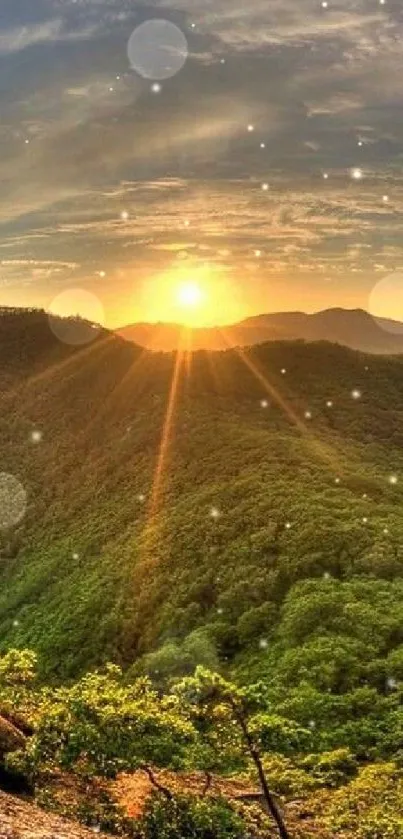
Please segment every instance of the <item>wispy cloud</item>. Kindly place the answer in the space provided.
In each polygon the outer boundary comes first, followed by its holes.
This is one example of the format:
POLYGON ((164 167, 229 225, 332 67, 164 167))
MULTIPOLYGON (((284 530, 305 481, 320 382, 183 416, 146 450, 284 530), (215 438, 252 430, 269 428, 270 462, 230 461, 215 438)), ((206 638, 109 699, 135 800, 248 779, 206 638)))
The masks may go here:
POLYGON ((173 269, 178 261, 211 263, 226 270, 239 294, 246 285, 257 309, 287 282, 303 296, 316 289, 317 295, 350 295, 364 303, 369 287, 381 270, 392 270, 402 262, 403 184, 403 94, 400 81, 403 52, 403 14, 392 1, 383 7, 360 0, 330 4, 324 9, 317 0, 155 0, 152 6, 127 0, 37 0, 27 7, 26 21, 21 21, 21 5, 7 0, 0 36, 0 57, 10 83, 0 94, 2 121, 0 128, 0 250, 9 258, 0 265, 3 282, 29 282, 42 295, 74 280, 93 285, 111 298, 132 294, 153 273, 173 269), (182 28, 189 43, 189 57, 182 71, 156 88, 130 70, 126 46, 133 28, 147 18, 165 16, 182 28), (362 179, 351 178, 352 168, 362 169, 362 179))
POLYGON ((19 52, 36 45, 43 45, 47 43, 53 43, 86 40, 94 36, 97 30, 94 26, 88 27, 74 31, 67 31, 64 26, 63 20, 60 18, 49 20, 45 22, 12 28, 0 31, 0 56, 4 56, 19 52))

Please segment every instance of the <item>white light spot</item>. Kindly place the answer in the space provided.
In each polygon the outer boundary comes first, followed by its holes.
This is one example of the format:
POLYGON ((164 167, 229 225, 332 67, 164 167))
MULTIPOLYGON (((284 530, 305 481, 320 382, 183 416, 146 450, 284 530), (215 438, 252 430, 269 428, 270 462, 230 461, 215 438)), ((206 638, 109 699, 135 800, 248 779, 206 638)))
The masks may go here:
POLYGON ((145 495, 144 494, 140 494, 137 496, 137 500, 141 503, 144 503, 145 499, 145 495))
POLYGON ((363 177, 363 172, 361 168, 352 168, 351 171, 351 177, 355 180, 361 180, 363 177))
POLYGON ((290 522, 286 522, 285 527, 288 530, 290 530, 292 525, 291 524, 290 522))
POLYGON ((18 621, 17 619, 13 621, 13 625, 14 627, 18 627, 20 623, 19 620, 18 621))
POLYGON ((224 610, 222 609, 224 608, 221 607, 217 608, 217 613, 220 615, 222 615, 224 610))
POLYGON ((364 517, 363 516, 362 521, 364 524, 368 523, 368 519, 367 517, 364 517))
POLYGON ((286 368, 282 368, 281 370, 281 374, 284 375, 285 375, 287 371, 286 372, 286 368))
POLYGON ((388 528, 384 528, 383 530, 383 534, 386 535, 390 534, 389 533, 389 532, 388 528))
POLYGON ((42 432, 38 430, 35 430, 31 432, 31 441, 35 444, 40 443, 43 437, 43 436, 42 432))
POLYGON ((250 133, 254 132, 255 128, 254 125, 250 124, 249 124, 247 128, 248 132, 250 133))
POLYGON ((265 182, 265 183, 262 184, 261 189, 264 191, 268 191, 269 189, 269 184, 265 182))
POLYGON ((254 253, 255 257, 259 258, 262 254, 262 251, 258 249, 254 251, 254 253))
POLYGON ((98 272, 98 274, 101 278, 105 278, 106 276, 106 272, 103 270, 102 270, 98 272))
POLYGON ((161 80, 173 77, 183 68, 188 56, 188 45, 184 34, 176 25, 165 19, 151 19, 140 24, 133 32, 128 43, 128 56, 131 67, 141 76, 146 79, 161 80))
POLYGON ((384 203, 388 203, 389 201, 389 197, 388 195, 384 195, 382 196, 382 200, 384 203))
POLYGON ((120 216, 123 221, 127 221, 129 219, 129 215, 128 211, 122 211, 120 216))
POLYGON ((260 639, 259 641, 259 645, 260 649, 267 649, 268 645, 268 643, 267 639, 260 639))
POLYGON ((397 680, 393 678, 388 678, 387 680, 387 684, 388 688, 392 690, 397 688, 397 680))
POLYGON ((151 86, 151 90, 153 92, 151 93, 158 94, 162 91, 162 87, 161 84, 157 83, 153 83, 153 85, 151 86))
POLYGON ((75 551, 72 555, 72 557, 74 560, 78 560, 79 558, 79 554, 76 552, 75 551))
POLYGON ((389 478, 389 482, 391 485, 395 485, 398 483, 398 479, 396 475, 391 475, 389 478))
POLYGON ((308 420, 312 418, 312 413, 310 411, 306 411, 304 415, 306 420, 307 418, 308 420))
POLYGON ((326 402, 326 406, 329 408, 332 408, 333 406, 333 401, 329 400, 326 402))
POLYGON ((341 479, 338 477, 336 478, 335 479, 335 484, 340 484, 341 479))
POLYGON ((329 174, 326 172, 324 173, 323 174, 323 179, 327 180, 329 178, 329 174))
POLYGON ((351 396, 354 400, 358 400, 361 398, 362 394, 360 390, 356 389, 355 389, 351 392, 351 396))
POLYGON ((269 407, 269 402, 267 400, 263 399, 260 403, 261 407, 265 409, 269 407))
POLYGON ((215 520, 216 520, 221 517, 221 513, 219 509, 215 507, 212 507, 210 511, 210 516, 215 520))
POLYGON ((323 9, 327 9, 328 7, 328 1, 326 0, 322 0, 322 1, 321 5, 323 9))

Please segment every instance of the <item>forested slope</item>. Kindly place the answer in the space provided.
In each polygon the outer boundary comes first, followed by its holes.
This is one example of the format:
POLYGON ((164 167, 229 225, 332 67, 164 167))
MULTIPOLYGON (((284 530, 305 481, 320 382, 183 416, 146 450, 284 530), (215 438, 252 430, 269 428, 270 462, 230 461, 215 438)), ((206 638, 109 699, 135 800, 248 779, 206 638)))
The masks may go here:
POLYGON ((296 683, 308 672, 326 690, 337 692, 368 682, 382 688, 403 668, 402 628, 402 550, 403 372, 401 359, 368 357, 330 344, 276 343, 255 347, 241 356, 234 351, 212 355, 200 353, 178 365, 177 356, 149 354, 104 333, 88 348, 61 352, 56 341, 37 357, 29 339, 29 317, 24 316, 24 343, 17 356, 2 337, 0 419, 2 470, 20 479, 28 494, 28 510, 21 522, 1 535, 0 633, 2 646, 30 646, 38 651, 47 675, 70 676, 107 659, 152 672, 185 672, 200 661, 212 665, 219 660, 257 678, 275 667, 279 679, 296 683), (173 378, 177 393, 171 402, 169 442, 162 449, 161 479, 154 481, 173 378), (377 666, 390 653, 389 663, 377 666))

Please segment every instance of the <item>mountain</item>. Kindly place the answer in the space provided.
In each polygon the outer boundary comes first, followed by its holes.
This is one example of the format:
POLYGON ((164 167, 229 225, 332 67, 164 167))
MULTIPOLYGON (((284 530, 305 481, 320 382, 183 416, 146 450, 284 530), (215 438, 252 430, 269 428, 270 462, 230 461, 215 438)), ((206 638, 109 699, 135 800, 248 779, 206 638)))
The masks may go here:
POLYGON ((214 351, 278 340, 299 340, 310 341, 327 340, 365 352, 380 354, 398 354, 403 352, 403 325, 395 321, 382 318, 376 318, 361 309, 350 310, 335 308, 312 314, 300 312, 288 312, 258 315, 244 320, 237 324, 220 328, 196 328, 186 331, 180 324, 164 323, 153 324, 141 323, 125 326, 117 330, 117 334, 130 341, 155 351, 172 351, 185 344, 191 346, 193 350, 205 349, 214 351))
MULTIPOLYGON (((347 598, 368 603, 367 621, 381 620, 385 596, 392 621, 399 621, 403 552, 402 494, 399 479, 403 471, 403 360, 369 356, 329 343, 272 342, 243 352, 197 353, 180 364, 175 355, 148 353, 105 331, 85 348, 64 347, 49 330, 44 312, 0 315, 0 441, 3 471, 18 481, 19 491, 0 477, 0 645, 28 646, 38 650, 44 674, 69 677, 109 659, 130 667, 162 671, 169 665, 179 669, 197 661, 227 661, 241 669, 266 667, 268 657, 258 641, 267 641, 271 655, 281 655, 276 645, 297 599, 310 600, 312 582, 326 599, 331 589, 339 605, 347 598), (25 516, 18 513, 25 491, 27 500, 25 516), (362 591, 355 582, 357 575, 364 580, 362 591)), ((401 639, 401 621, 385 646, 384 635, 374 627, 372 657, 388 654, 401 639)), ((312 626, 326 637, 329 616, 322 612, 312 626)), ((285 648, 301 642, 298 632, 289 628, 285 648)), ((342 633, 349 638, 357 634, 357 624, 347 622, 342 633)))
MULTIPOLYGON (((76 347, 57 338, 82 336, 82 323, 50 323, 44 311, 0 311, 0 707, 4 720, 25 733, 38 726, 38 741, 25 762, 15 752, 17 774, 36 755, 45 769, 42 803, 83 819, 95 829, 117 829, 101 788, 91 796, 81 757, 108 773, 139 740, 136 731, 144 731, 146 754, 171 755, 172 738, 164 727, 160 744, 146 702, 169 709, 168 718, 173 726, 178 697, 167 693, 174 677, 190 676, 198 664, 252 690, 253 706, 264 693, 265 710, 252 718, 260 725, 266 771, 274 790, 302 807, 301 816, 285 810, 292 836, 334 836, 342 823, 346 837, 381 835, 401 825, 401 766, 403 658, 403 357, 369 355, 329 342, 276 341, 226 352, 151 353, 105 330, 90 331, 91 344, 76 347), (39 655, 39 681, 31 682, 29 648, 39 655), (79 677, 109 661, 119 665, 97 676, 79 677), (76 782, 85 786, 85 800, 72 800, 76 782), (75 782, 67 775, 70 756, 79 768, 75 782), (48 767, 54 766, 54 790, 49 789, 48 767)), ((84 838, 87 834, 0 795, 0 822, 4 809, 17 836, 26 837, 25 819, 38 839, 59 831, 84 838)), ((191 740, 185 769, 200 769, 198 746, 191 740)), ((239 771, 230 735, 224 773, 239 771)), ((186 716, 192 696, 193 687, 184 694, 186 716)), ((11 783, 8 762, 0 778, 11 783)))

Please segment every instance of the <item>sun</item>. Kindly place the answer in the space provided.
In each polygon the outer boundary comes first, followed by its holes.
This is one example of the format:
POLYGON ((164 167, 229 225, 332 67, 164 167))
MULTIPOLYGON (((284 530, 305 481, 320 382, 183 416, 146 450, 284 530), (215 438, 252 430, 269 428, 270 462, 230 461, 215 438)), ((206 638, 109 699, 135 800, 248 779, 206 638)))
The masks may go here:
POLYGON ((192 281, 188 281, 181 284, 176 291, 176 298, 179 305, 185 308, 194 310, 202 304, 204 296, 202 289, 197 282, 192 281))
POLYGON ((225 267, 207 262, 201 264, 196 261, 186 260, 187 264, 180 263, 173 265, 166 270, 151 277, 145 277, 140 295, 143 299, 141 303, 137 297, 136 304, 145 314, 141 316, 145 321, 159 324, 170 323, 183 326, 187 329, 193 329, 215 327, 224 323, 233 323, 240 319, 243 313, 239 303, 234 284, 225 267))

